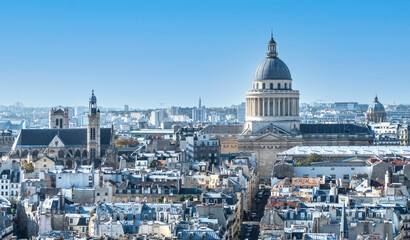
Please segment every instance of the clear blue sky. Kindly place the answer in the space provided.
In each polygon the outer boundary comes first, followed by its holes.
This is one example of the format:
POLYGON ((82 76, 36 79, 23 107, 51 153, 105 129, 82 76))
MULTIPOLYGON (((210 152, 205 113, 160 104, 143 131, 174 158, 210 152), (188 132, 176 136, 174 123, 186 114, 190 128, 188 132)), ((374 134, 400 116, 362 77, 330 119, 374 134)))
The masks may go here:
POLYGON ((377 92, 382 103, 409 103, 410 75, 410 1, 209 1, 0 1, 0 79, 2 88, 0 104, 5 105, 20 101, 27 106, 86 105, 91 89, 95 89, 100 105, 118 107, 128 104, 132 107, 144 108, 175 105, 190 106, 196 105, 200 95, 205 106, 226 106, 244 101, 245 93, 251 86, 253 72, 265 56, 266 48, 272 26, 278 46, 279 57, 289 66, 294 82, 294 88, 300 90, 302 103, 318 100, 371 102, 377 92))

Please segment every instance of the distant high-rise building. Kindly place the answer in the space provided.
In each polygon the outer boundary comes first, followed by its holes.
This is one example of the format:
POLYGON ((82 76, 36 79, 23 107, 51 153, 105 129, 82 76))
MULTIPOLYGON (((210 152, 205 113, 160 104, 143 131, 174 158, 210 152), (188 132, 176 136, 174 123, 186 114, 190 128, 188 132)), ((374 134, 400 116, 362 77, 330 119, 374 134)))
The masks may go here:
POLYGON ((167 113, 170 115, 179 115, 179 109, 180 109, 179 107, 171 106, 171 107, 167 109, 167 113))
POLYGON ((243 102, 241 104, 237 106, 237 120, 242 123, 245 122, 246 112, 246 104, 247 103, 243 102))
POLYGON ((129 111, 129 105, 124 105, 124 111, 127 112, 129 111))
POLYGON ((157 128, 161 126, 161 124, 167 116, 167 114, 165 110, 163 109, 159 109, 161 110, 155 110, 151 112, 150 119, 150 123, 156 127, 158 127, 157 128))
POLYGON ((205 108, 194 108, 192 111, 192 118, 194 122, 198 123, 202 123, 206 122, 206 112, 205 108))

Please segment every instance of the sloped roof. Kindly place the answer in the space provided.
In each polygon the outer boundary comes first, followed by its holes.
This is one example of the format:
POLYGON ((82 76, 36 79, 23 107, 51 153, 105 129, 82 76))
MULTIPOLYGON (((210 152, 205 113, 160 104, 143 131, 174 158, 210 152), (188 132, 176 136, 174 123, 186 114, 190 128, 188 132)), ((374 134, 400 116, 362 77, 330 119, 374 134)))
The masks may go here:
POLYGON ((243 125, 241 124, 212 124, 205 127, 205 128, 201 130, 202 133, 209 134, 213 134, 232 135, 240 135, 243 130, 243 125))
MULTIPOLYGON (((59 137, 66 146, 75 145, 87 145, 87 128, 78 128, 76 129, 22 129, 18 137, 17 146, 28 146, 26 145, 35 146, 41 146, 48 145, 57 134, 59 137)), ((101 128, 100 131, 101 145, 109 145, 111 137, 111 128, 101 128)))
POLYGON ((302 134, 357 134, 370 134, 370 130, 365 126, 364 125, 350 124, 300 124, 300 131, 302 134))

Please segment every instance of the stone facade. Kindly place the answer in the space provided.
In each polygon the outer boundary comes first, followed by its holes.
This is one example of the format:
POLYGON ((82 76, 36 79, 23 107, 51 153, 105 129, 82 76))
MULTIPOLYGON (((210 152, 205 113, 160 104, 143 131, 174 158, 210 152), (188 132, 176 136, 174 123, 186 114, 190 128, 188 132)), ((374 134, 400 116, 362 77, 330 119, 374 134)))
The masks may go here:
POLYGON ((252 90, 248 91, 246 95, 246 121, 243 127, 243 132, 238 135, 238 152, 251 152, 256 153, 258 161, 258 170, 260 178, 265 179, 269 179, 272 173, 272 169, 275 162, 277 153, 281 152, 293 147, 303 145, 368 145, 372 143, 373 137, 366 127, 358 126, 351 124, 300 124, 299 109, 299 91, 292 88, 293 81, 289 70, 285 63, 277 57, 276 44, 272 36, 268 46, 267 56, 257 68, 255 72, 252 86, 252 90))
POLYGON ((69 128, 69 123, 68 108, 63 109, 65 110, 59 109, 51 109, 49 113, 49 128, 52 129, 64 129, 69 128))

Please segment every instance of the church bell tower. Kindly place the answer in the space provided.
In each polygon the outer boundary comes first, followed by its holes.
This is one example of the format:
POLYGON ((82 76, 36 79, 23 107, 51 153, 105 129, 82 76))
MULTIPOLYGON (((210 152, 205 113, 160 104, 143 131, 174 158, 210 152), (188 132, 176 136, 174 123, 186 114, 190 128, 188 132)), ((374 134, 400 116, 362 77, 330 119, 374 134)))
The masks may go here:
POLYGON ((100 157, 100 112, 98 108, 97 107, 97 99, 95 95, 94 94, 94 90, 92 90, 92 94, 89 100, 89 112, 87 120, 87 146, 88 158, 91 160, 100 157))

